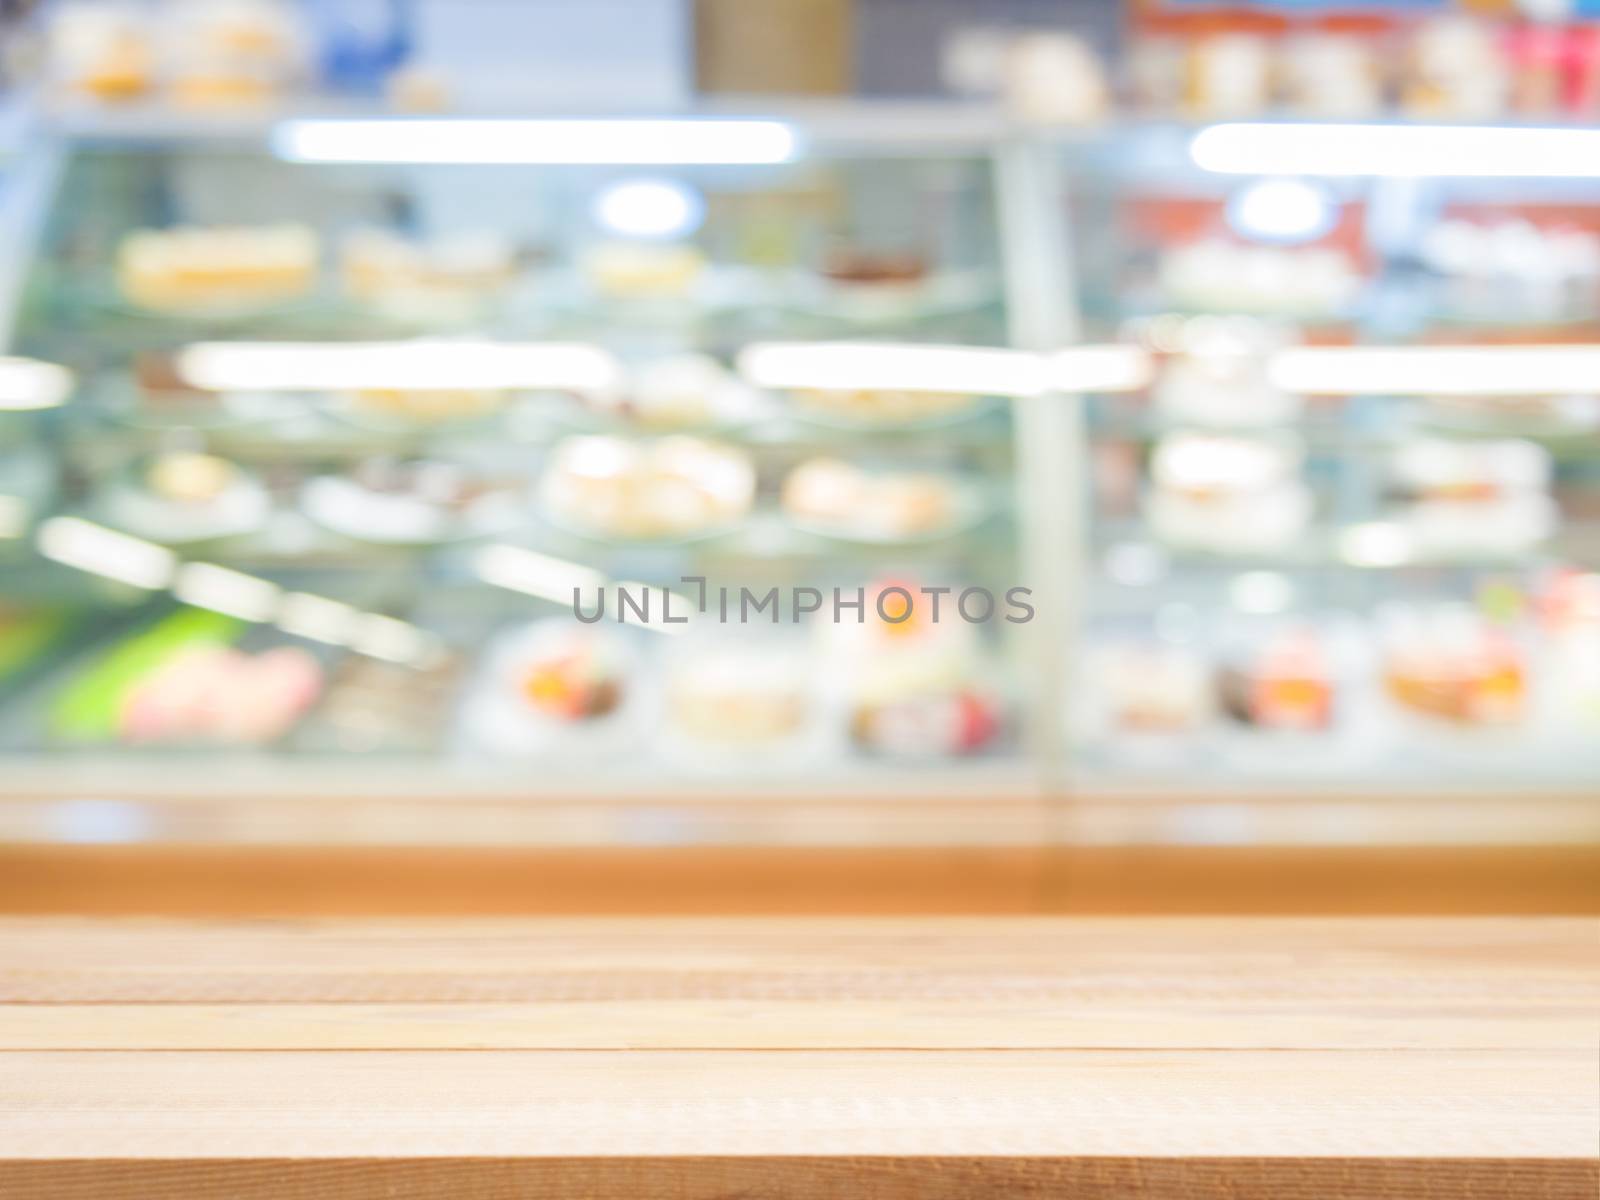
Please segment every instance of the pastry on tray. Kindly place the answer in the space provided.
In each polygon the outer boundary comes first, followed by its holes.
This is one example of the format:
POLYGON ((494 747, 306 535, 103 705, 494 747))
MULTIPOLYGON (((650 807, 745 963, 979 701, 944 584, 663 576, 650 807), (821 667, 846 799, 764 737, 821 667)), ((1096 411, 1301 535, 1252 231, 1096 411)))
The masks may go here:
POLYGON ((644 540, 690 537, 725 530, 747 515, 754 499, 755 471, 747 455, 734 447, 683 436, 638 442, 603 435, 565 439, 554 449, 541 481, 540 494, 546 513, 558 524, 589 536, 644 540))
POLYGON ((896 541, 936 535, 951 528, 961 516, 962 496, 958 484, 938 473, 907 471, 870 471, 836 458, 813 458, 802 463, 791 472, 783 484, 782 501, 784 510, 799 527, 833 536, 871 541, 896 541))
POLYGON ((286 224, 256 227, 179 227, 162 230, 138 230, 126 236, 117 248, 117 279, 124 298, 141 307, 204 314, 209 310, 229 311, 269 305, 306 294, 315 285, 319 262, 319 243, 315 232, 302 225, 286 224))

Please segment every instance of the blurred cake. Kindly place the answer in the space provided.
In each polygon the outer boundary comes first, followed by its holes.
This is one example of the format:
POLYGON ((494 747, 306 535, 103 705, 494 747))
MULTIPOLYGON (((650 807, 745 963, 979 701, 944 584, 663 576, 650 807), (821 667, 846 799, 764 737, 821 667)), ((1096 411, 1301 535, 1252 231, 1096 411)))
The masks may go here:
POLYGON ((815 458, 798 465, 788 476, 782 488, 782 508, 799 525, 838 536, 882 540, 909 538, 936 533, 950 526, 958 514, 958 491, 952 481, 933 473, 883 471, 872 472, 835 458, 815 458))
POLYGON ((1557 521, 1556 505, 1548 492, 1553 469, 1548 451, 1532 442, 1506 440, 1498 441, 1422 439, 1398 449, 1392 463, 1393 480, 1405 503, 1399 514, 1413 542, 1425 556, 1480 552, 1507 554, 1523 551, 1554 534, 1557 521))
POLYGON ((113 523, 157 542, 180 542, 236 535, 254 530, 265 522, 271 511, 271 498, 259 481, 228 460, 213 455, 185 450, 159 454, 109 489, 104 502, 113 523))
POLYGON ((666 721, 677 733, 697 743, 734 748, 760 747, 792 738, 805 726, 810 711, 805 662, 780 646, 764 650, 751 647, 721 647, 707 643, 692 654, 680 655, 668 671, 665 692, 666 721))
POLYGON ((253 655, 218 644, 192 644, 175 652, 132 684, 123 699, 118 720, 118 736, 131 743, 215 743, 252 746, 280 739, 314 703, 322 689, 322 668, 309 653, 294 647, 278 647, 253 655))
POLYGON ((608 630, 556 621, 538 623, 513 657, 509 673, 518 704, 537 717, 562 722, 583 722, 608 715, 618 708, 624 696, 625 666, 621 642, 608 630))
POLYGON ((497 389, 466 388, 409 389, 396 388, 363 388, 336 397, 336 407, 351 418, 365 418, 387 423, 432 426, 482 420, 502 411, 510 400, 509 392, 497 389))
POLYGON ((384 230, 366 229, 350 235, 340 247, 340 271, 345 291, 350 297, 397 317, 421 320, 468 319, 477 315, 512 283, 517 274, 517 250, 507 238, 491 231, 451 234, 424 240, 412 240, 384 230))
POLYGON ((705 267, 705 256, 692 245, 639 242, 611 242, 592 247, 582 259, 584 273, 596 291, 604 296, 620 299, 658 299, 683 297, 695 285, 705 267))
POLYGON ((1218 675, 1218 692, 1222 710, 1236 721, 1259 728, 1311 732, 1328 729, 1334 720, 1335 682, 1328 648, 1314 628, 1291 626, 1275 631, 1251 646, 1242 660, 1224 664, 1218 675))
POLYGON ((124 297, 137 305, 156 309, 203 310, 214 305, 224 309, 244 305, 268 304, 302 295, 315 285, 319 249, 316 234, 305 226, 288 224, 274 226, 217 228, 181 227, 165 230, 140 230, 126 236, 117 250, 117 278, 124 297))
POLYGON ((974 408, 979 398, 967 393, 874 388, 870 389, 799 389, 790 393, 793 403, 801 410, 850 424, 890 427, 953 417, 974 408))
POLYGON ((945 595, 936 620, 931 604, 910 584, 888 580, 866 589, 864 620, 818 623, 826 667, 841 690, 852 740, 865 751, 903 757, 941 757, 973 753, 992 743, 1001 729, 1001 708, 993 686, 986 680, 987 668, 974 628, 960 617, 953 595, 945 595))
POLYGON ((1162 439, 1151 456, 1151 485, 1145 500, 1147 518, 1157 536, 1172 545, 1215 553, 1262 553, 1282 549, 1297 540, 1309 526, 1313 511, 1312 493, 1299 476, 1303 450, 1291 439, 1250 438, 1181 432, 1162 439))
POLYGON ((1460 725, 1487 726, 1514 724, 1522 719, 1527 703, 1528 682, 1525 655, 1504 628, 1491 624, 1465 605, 1416 608, 1397 606, 1382 614, 1380 629, 1384 657, 1383 674, 1388 695, 1407 710, 1460 725))
POLYGON ((728 527, 748 514, 754 497, 755 471, 745 452, 714 442, 679 436, 644 442, 600 436, 569 438, 554 449, 539 489, 546 511, 559 523, 594 536, 642 539, 691 536, 728 527))

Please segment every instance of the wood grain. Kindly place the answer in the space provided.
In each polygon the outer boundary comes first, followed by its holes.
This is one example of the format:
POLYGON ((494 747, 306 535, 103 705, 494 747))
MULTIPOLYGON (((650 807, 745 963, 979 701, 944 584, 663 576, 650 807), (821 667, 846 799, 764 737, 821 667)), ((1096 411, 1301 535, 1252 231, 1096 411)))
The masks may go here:
POLYGON ((592 918, 188 921, 0 918, 0 1198, 67 1198, 464 1197, 883 1198, 1022 1196, 1343 1200, 1350 1197, 1584 1197, 1600 1188, 1594 1016, 1600 1009, 1600 922, 1593 919, 859 918, 592 918))

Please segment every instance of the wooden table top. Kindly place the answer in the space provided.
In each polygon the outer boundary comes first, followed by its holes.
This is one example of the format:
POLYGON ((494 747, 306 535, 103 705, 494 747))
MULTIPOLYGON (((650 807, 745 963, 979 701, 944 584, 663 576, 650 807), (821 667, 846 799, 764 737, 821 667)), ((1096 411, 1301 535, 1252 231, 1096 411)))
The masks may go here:
POLYGON ((510 1197, 1075 1197, 1583 1197, 1600 1190, 1597 1016, 1600 1012, 1600 922, 1586 919, 1211 919, 981 917, 884 919, 600 919, 211 922, 0 919, 0 1197, 20 1198, 510 1197))

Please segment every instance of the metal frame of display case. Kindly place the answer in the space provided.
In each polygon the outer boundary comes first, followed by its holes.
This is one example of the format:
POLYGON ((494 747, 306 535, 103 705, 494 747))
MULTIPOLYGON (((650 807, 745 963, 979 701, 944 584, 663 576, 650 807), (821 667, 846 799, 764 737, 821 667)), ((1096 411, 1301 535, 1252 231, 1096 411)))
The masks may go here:
MULTIPOLYGON (((1080 486, 1090 438, 1082 405, 1072 396, 1058 393, 1014 402, 1012 422, 1020 581, 1034 588, 1039 617, 1023 631, 1028 725, 1015 759, 916 767, 852 764, 844 771, 663 781, 639 770, 528 784, 526 767, 388 769, 380 762, 209 762, 203 773, 88 755, 12 758, 1 764, 0 838, 23 841, 220 841, 627 844, 799 842, 809 844, 1023 844, 1053 841, 1554 841, 1600 838, 1594 780, 1535 783, 1541 804, 1504 792, 1516 779, 1408 783, 1301 780, 1176 779, 1147 783, 1078 774, 1065 721, 1069 672, 1083 629, 1080 583, 1091 559, 1090 518, 1080 486)), ((1064 216, 1072 170, 1061 154, 1062 138, 1014 126, 988 108, 858 102, 784 105, 719 103, 696 106, 689 115, 757 115, 791 122, 809 141, 843 155, 898 157, 934 151, 975 152, 991 162, 1010 341, 1016 348, 1046 352, 1080 341, 1077 275, 1064 216)), ((12 273, 0 273, 0 316, 11 317, 22 268, 67 153, 77 144, 261 144, 273 121, 257 117, 178 117, 166 112, 80 112, 41 114, 31 140, 28 197, 0 234, 12 251, 12 273)), ((371 115, 370 108, 318 106, 291 115, 371 115)))

